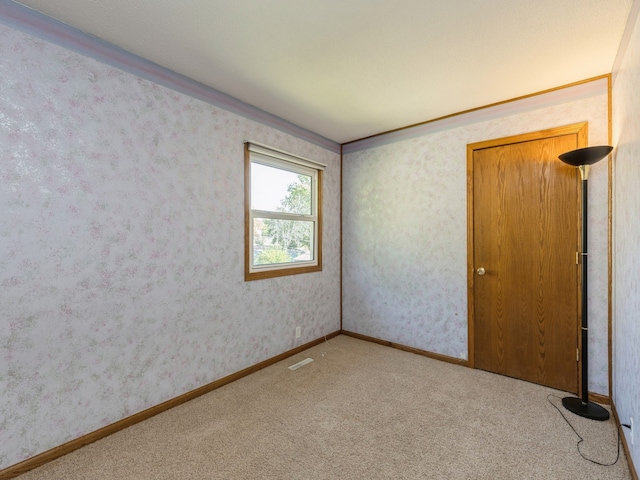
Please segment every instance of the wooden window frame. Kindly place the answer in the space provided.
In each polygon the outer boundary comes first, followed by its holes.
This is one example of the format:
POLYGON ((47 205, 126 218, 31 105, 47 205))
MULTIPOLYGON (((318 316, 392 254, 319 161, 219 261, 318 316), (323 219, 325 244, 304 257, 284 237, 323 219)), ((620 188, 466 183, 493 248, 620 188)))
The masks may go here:
MULTIPOLYGON (((322 271, 322 186, 324 165, 298 156, 253 142, 245 142, 244 154, 245 168, 245 281, 273 278, 322 271), (295 262, 257 267, 253 265, 253 225, 254 211, 251 207, 251 170, 252 158, 259 158, 272 157, 274 164, 289 165, 292 172, 296 173, 302 169, 309 169, 314 170, 315 174, 312 178, 312 215, 302 218, 305 220, 314 222, 314 247, 315 259, 311 262, 300 262, 297 266, 295 262)), ((259 163, 270 166, 268 161, 256 161, 259 163)))

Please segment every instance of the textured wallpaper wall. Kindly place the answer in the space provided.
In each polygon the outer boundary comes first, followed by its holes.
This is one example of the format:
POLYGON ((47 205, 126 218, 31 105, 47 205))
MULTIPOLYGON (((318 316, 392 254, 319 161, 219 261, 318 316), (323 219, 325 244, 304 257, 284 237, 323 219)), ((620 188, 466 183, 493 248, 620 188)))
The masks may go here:
MULTIPOLYGON (((468 346, 467 323, 466 144, 586 121, 589 121, 589 139, 591 146, 608 142, 607 90, 574 101, 418 136, 350 153, 343 160, 343 329, 457 358, 467 358, 468 346)), ((589 180, 589 240, 590 390, 608 395, 608 293, 607 262, 608 210, 607 163, 601 162, 592 168, 589 180)))
MULTIPOLYGON (((636 23, 628 45, 628 49, 613 86, 614 155, 614 303, 613 398, 621 423, 629 423, 630 417, 634 417, 634 445, 630 446, 635 467, 640 469, 640 260, 638 256, 638 247, 640 235, 640 142, 640 48, 640 22, 636 19, 636 23)), ((634 14, 639 15, 637 7, 634 14)))
POLYGON ((0 25, 0 280, 0 469, 118 420, 339 329, 340 156, 286 134, 0 25), (245 283, 243 275, 244 221, 244 140, 253 140, 325 163, 324 190, 324 272, 245 283), (302 339, 294 340, 295 325, 302 325, 302 339))

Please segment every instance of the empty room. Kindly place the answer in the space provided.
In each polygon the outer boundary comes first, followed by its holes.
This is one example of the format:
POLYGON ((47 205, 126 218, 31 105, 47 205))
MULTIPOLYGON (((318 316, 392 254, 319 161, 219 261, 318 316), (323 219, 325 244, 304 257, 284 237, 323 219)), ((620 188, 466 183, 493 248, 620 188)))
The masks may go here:
POLYGON ((162 1, 0 0, 0 479, 162 478, 279 479, 637 479, 640 462, 640 273, 640 0, 426 1, 216 0, 162 1))

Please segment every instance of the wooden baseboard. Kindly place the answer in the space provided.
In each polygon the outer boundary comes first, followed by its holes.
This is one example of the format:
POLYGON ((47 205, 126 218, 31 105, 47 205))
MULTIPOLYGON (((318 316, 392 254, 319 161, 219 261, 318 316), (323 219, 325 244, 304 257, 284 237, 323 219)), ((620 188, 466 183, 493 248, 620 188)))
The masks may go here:
POLYGON ((610 397, 605 395, 590 392, 589 391, 588 396, 589 401, 605 405, 610 405, 611 403, 610 397))
POLYGON ((639 477, 634 465, 633 460, 631 456, 629 446, 623 431, 621 430, 625 427, 621 427, 621 422, 614 403, 612 400, 611 407, 614 421, 617 427, 620 431, 621 440, 626 457, 629 468, 631 474, 632 480, 639 480, 639 477))
POLYGON ((90 433, 8 467, 0 471, 0 480, 11 479, 36 468, 42 465, 119 431, 191 400, 260 370, 321 343, 340 334, 340 330, 332 333, 288 351, 230 375, 193 390, 128 417, 90 433))
POLYGON ((456 358, 423 350, 416 348, 403 345, 352 332, 341 329, 340 333, 344 335, 390 347, 438 360, 458 365, 468 366, 468 361, 466 360, 456 358))
MULTIPOLYGON (((6 468, 0 471, 0 480, 11 479, 36 468, 94 442, 142 421, 175 407, 269 366, 321 343, 340 334, 409 352, 453 364, 468 366, 468 361, 407 346, 344 330, 339 330, 259 363, 223 378, 215 381, 109 425, 6 468)), ((620 423, 615 406, 606 395, 590 393, 589 400, 604 404, 611 404, 613 415, 619 429, 620 423)), ((621 433, 621 439, 633 480, 640 480, 635 469, 625 435, 621 433)))
MULTIPOLYGON (((357 333, 345 330, 342 330, 338 333, 348 336, 383 345, 435 359, 446 362, 458 365, 469 366, 468 360, 464 360, 411 347, 357 333)), ((610 405, 610 398, 605 395, 589 392, 589 400, 601 404, 610 405)))

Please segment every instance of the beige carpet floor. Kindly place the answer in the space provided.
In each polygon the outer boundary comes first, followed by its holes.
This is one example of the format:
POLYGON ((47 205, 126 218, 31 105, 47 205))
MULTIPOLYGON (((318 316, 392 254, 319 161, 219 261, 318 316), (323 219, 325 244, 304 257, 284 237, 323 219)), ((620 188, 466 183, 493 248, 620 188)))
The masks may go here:
MULTIPOLYGON (((345 336, 338 337, 72 453, 19 477, 23 480, 50 479, 486 479, 631 479, 622 448, 618 463, 608 468, 584 460, 576 450, 577 436, 547 399, 548 394, 563 396, 560 392, 522 381, 446 363, 345 336), (288 367, 309 356, 314 361, 292 372, 288 367)), ((613 421, 599 422, 564 413, 585 441, 579 446, 584 455, 606 464, 616 459, 617 435, 613 421)), ((560 399, 552 397, 553 404, 560 405, 560 399)))

